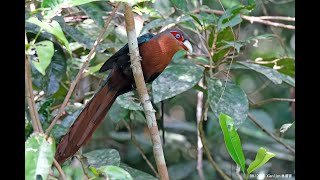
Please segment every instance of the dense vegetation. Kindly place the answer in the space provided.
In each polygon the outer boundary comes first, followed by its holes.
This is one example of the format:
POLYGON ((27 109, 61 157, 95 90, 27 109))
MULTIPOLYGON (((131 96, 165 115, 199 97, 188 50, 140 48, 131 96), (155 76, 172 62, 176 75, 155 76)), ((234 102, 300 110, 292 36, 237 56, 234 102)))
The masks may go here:
MULTIPOLYGON (((294 11, 295 1, 253 0, 244 1, 230 0, 185 0, 137 0, 131 1, 135 17, 136 28, 138 36, 148 32, 157 33, 169 27, 177 27, 184 30, 192 41, 194 54, 187 54, 184 50, 176 53, 171 63, 155 81, 147 85, 156 112, 163 141, 163 147, 170 178, 175 180, 182 179, 220 179, 224 176, 216 170, 221 169, 225 175, 233 179, 270 175, 278 175, 294 179, 295 173, 294 93, 295 81, 295 48, 294 11), (199 145, 200 136, 204 143, 199 145)), ((25 174, 27 179, 34 179, 37 175, 45 179, 56 179, 61 175, 53 164, 53 158, 56 146, 88 101, 106 78, 108 73, 97 73, 104 62, 114 53, 127 43, 126 30, 122 3, 113 18, 74 91, 57 122, 49 133, 49 138, 38 132, 46 132, 63 103, 71 86, 105 24, 105 19, 111 16, 111 12, 117 1, 73 0, 27 0, 25 4, 26 58, 26 96, 25 111, 26 167, 25 174), (29 91, 34 96, 30 99, 29 91), (37 118, 40 123, 36 126, 37 118)), ((61 165, 63 171, 68 179, 100 178, 104 176, 116 179, 156 179, 156 167, 153 155, 151 142, 143 110, 136 92, 129 92, 119 97, 113 105, 101 127, 95 132, 90 142, 82 148, 82 153, 61 165), (152 169, 146 159, 151 162, 152 169)))

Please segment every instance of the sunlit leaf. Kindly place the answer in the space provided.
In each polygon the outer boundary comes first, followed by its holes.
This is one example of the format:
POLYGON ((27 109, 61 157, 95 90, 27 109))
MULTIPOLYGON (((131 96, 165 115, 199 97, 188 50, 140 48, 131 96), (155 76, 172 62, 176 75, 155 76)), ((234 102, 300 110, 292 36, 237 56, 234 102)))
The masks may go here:
POLYGON ((31 61, 36 69, 43 75, 45 75, 45 71, 46 69, 49 65, 54 54, 54 50, 53 43, 50 41, 42 41, 35 43, 35 45, 36 51, 39 58, 39 60, 37 61, 31 61))
POLYGON ((50 22, 45 22, 39 21, 36 17, 32 17, 28 19, 27 22, 35 24, 42 28, 49 33, 54 35, 66 48, 71 55, 71 52, 69 47, 69 43, 64 34, 58 22, 54 20, 53 21, 49 23, 50 22))
POLYGON ((260 147, 258 151, 257 152, 256 157, 254 161, 250 163, 249 168, 248 166, 247 173, 249 174, 257 169, 263 165, 267 162, 273 157, 275 156, 275 154, 267 151, 267 150, 261 147, 260 147))
POLYGON ((280 129, 280 133, 283 133, 287 131, 293 124, 294 123, 285 123, 287 124, 283 124, 280 129))
POLYGON ((41 177, 43 179, 47 179, 49 173, 52 165, 55 152, 55 143, 53 139, 49 137, 46 141, 46 136, 43 134, 32 134, 25 143, 25 178, 28 179, 37 179, 37 177, 41 177))
POLYGON ((148 32, 149 30, 154 28, 166 26, 166 25, 174 23, 175 24, 179 24, 177 23, 188 21, 193 19, 189 16, 182 16, 180 17, 179 17, 175 19, 174 18, 158 19, 153 20, 144 26, 141 32, 141 34, 144 34, 148 32))
POLYGON ((221 113, 219 118, 220 126, 221 126, 224 137, 224 140, 228 151, 233 160, 238 164, 243 172, 245 172, 245 158, 243 152, 241 143, 240 138, 235 128, 233 119, 229 116, 225 114, 221 113))

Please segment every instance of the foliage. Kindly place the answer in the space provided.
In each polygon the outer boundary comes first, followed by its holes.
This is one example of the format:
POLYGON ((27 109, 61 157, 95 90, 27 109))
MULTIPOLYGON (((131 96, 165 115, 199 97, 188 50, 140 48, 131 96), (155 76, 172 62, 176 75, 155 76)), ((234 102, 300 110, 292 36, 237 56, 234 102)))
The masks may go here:
MULTIPOLYGON (((159 125, 165 132, 164 150, 170 177, 174 179, 199 179, 196 169, 197 145, 196 117, 198 93, 203 91, 202 108, 204 119, 204 130, 210 152, 222 170, 232 177, 236 176, 234 164, 240 165, 242 176, 249 179, 250 173, 287 174, 294 176, 294 156, 256 126, 248 117, 249 112, 263 127, 285 143, 294 147, 294 115, 289 102, 273 102, 257 106, 261 101, 272 98, 291 98, 290 92, 295 86, 294 30, 273 27, 245 20, 242 15, 253 16, 263 16, 266 11, 272 15, 293 16, 294 0, 281 5, 271 2, 267 4, 252 0, 244 1, 223 0, 219 1, 175 0, 152 1, 148 0, 131 0, 136 17, 136 26, 137 34, 142 35, 148 32, 155 33, 173 25, 185 31, 190 38, 195 52, 191 55, 183 51, 177 52, 171 63, 158 78, 148 85, 159 122, 163 113, 164 123, 159 125), (214 13, 219 9, 223 14, 214 13)), ((35 101, 43 129, 48 127, 64 99, 69 88, 94 43, 113 7, 111 1, 101 0, 32 0, 25 3, 26 14, 25 27, 27 40, 26 53, 31 63, 32 79, 35 101)), ((132 91, 118 97, 100 128, 95 132, 91 141, 83 149, 83 162, 75 158, 63 164, 62 168, 69 179, 81 179, 85 176, 98 179, 104 177, 123 179, 155 179, 154 174, 132 142, 131 134, 123 124, 123 120, 130 124, 131 131, 146 156, 155 167, 149 133, 145 131, 145 117, 136 92, 132 91)), ((36 179, 39 174, 44 180, 49 176, 59 177, 59 173, 52 166, 56 145, 68 130, 86 103, 107 77, 108 72, 98 73, 99 69, 106 60, 127 42, 122 8, 120 8, 103 37, 92 60, 79 83, 66 108, 65 113, 54 127, 48 140, 44 135, 32 133, 31 121, 28 106, 25 111, 26 167, 25 174, 27 179, 36 179)), ((213 171, 205 155, 202 169, 207 180, 220 178, 219 174, 213 171)))

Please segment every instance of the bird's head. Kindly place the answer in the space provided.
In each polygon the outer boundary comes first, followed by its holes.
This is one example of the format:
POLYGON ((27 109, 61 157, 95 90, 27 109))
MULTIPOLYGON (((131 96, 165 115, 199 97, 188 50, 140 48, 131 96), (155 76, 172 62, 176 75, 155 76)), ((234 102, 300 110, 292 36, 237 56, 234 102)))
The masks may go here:
POLYGON ((189 40, 189 38, 184 32, 179 29, 175 28, 171 29, 168 29, 169 32, 180 42, 182 47, 191 54, 193 50, 192 46, 189 40))

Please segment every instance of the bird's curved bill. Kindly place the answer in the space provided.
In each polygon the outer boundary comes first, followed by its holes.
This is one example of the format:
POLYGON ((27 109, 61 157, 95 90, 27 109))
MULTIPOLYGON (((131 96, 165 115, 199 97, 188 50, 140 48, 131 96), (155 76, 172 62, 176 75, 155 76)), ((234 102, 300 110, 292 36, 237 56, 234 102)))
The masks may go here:
POLYGON ((186 47, 188 52, 191 54, 192 54, 193 50, 191 43, 187 40, 183 41, 184 46, 186 47))

